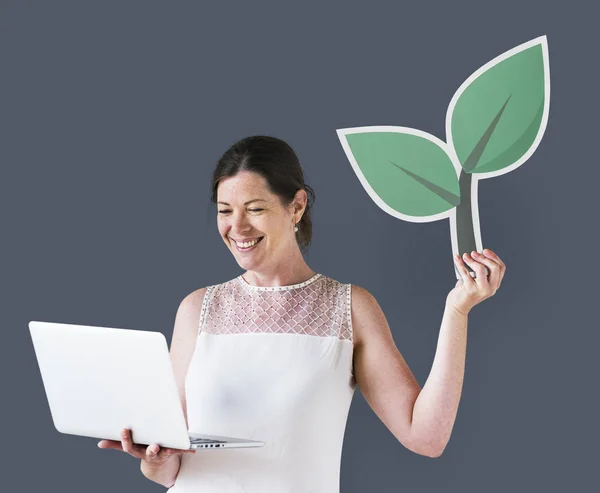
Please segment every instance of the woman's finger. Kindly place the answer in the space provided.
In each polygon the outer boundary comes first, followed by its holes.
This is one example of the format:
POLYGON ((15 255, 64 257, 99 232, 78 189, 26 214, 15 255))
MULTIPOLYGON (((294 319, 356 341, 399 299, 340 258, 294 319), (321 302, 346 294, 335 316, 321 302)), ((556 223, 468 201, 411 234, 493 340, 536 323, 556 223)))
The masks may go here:
POLYGON ((153 462, 161 462, 166 460, 170 457, 176 454, 190 453, 194 453, 197 451, 194 449, 190 449, 182 450, 184 449, 164 448, 160 448, 157 444, 153 444, 147 448, 146 455, 144 458, 146 461, 153 462))
POLYGON ((146 448, 145 459, 149 461, 159 460, 163 460, 168 453, 168 449, 162 448, 157 444, 152 444, 146 448))
POLYGON ((478 252, 474 251, 472 255, 473 258, 480 263, 481 263, 488 267, 489 271, 489 284, 494 291, 497 289, 500 283, 500 267, 498 263, 491 259, 483 255, 478 252))
POLYGON ((176 452, 181 453, 188 453, 195 454, 197 449, 176 449, 176 452))
POLYGON ((462 278, 463 284, 467 285, 474 282, 473 278, 472 278, 467 269, 463 261, 459 255, 455 255, 454 260, 457 268, 462 278))
POLYGON ((484 249, 482 253, 492 259, 499 264, 501 268, 506 268, 505 264, 496 253, 488 249, 484 249))
POLYGON ((484 248, 483 253, 486 257, 490 258, 496 262, 500 267, 499 284, 501 283, 503 278, 506 271, 506 267, 505 263, 501 260, 499 256, 490 250, 489 249, 485 249, 484 248))
POLYGON ((466 252, 463 256, 465 261, 473 270, 476 274, 476 278, 474 280, 475 284, 480 288, 484 289, 488 283, 487 276, 485 270, 485 266, 474 259, 466 252))
POLYGON ((153 457, 157 456, 161 449, 157 444, 153 444, 149 446, 148 446, 146 450, 146 455, 149 457, 153 457))
POLYGON ((120 441, 117 441, 104 439, 97 443, 99 448, 108 449, 114 449, 123 451, 122 450, 122 445, 120 441))
POLYGON ((141 458, 145 456, 146 452, 146 447, 144 446, 134 444, 131 438, 129 430, 125 429, 121 433, 121 438, 122 447, 123 451, 128 453, 133 456, 137 458, 141 458))

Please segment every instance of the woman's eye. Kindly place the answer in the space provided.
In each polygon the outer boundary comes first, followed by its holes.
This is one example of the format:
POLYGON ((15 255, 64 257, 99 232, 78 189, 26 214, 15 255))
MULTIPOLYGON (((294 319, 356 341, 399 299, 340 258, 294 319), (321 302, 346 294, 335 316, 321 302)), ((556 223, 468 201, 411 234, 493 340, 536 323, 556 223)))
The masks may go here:
MULTIPOLYGON (((254 209, 249 209, 250 212, 259 212, 265 210, 261 208, 256 208, 254 209)), ((218 213, 221 214, 226 214, 232 212, 229 210, 219 210, 218 213)))

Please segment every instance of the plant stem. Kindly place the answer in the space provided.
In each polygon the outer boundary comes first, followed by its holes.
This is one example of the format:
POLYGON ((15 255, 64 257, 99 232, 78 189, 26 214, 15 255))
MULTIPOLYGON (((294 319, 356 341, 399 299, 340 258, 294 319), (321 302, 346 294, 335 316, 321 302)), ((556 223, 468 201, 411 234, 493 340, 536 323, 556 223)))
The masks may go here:
MULTIPOLYGON (((472 175, 461 170, 459 178, 459 182, 461 202, 456 208, 456 220, 455 224, 458 249, 458 254, 462 256, 465 253, 470 253, 477 250, 473 222, 472 205, 472 175)), ((465 264, 468 272, 474 272, 469 266, 465 264)), ((478 207, 477 203, 474 207, 478 207)))

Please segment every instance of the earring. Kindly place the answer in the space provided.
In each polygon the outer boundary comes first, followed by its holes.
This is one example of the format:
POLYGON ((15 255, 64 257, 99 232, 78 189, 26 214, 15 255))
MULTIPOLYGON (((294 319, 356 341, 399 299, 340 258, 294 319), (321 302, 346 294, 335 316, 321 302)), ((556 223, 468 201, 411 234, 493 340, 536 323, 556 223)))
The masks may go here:
POLYGON ((297 232, 298 231, 298 227, 296 225, 294 228, 294 232, 297 232))

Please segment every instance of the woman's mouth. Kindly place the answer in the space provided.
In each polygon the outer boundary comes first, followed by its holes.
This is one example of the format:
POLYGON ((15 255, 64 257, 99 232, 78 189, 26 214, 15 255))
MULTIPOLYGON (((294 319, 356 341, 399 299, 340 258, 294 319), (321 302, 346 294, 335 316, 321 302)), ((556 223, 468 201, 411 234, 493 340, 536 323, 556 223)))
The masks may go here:
POLYGON ((232 239, 232 241, 235 245, 237 250, 240 252, 245 253, 250 251, 256 248, 257 245, 261 242, 264 237, 264 236, 249 242, 239 243, 236 241, 232 239))

